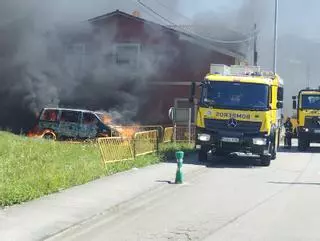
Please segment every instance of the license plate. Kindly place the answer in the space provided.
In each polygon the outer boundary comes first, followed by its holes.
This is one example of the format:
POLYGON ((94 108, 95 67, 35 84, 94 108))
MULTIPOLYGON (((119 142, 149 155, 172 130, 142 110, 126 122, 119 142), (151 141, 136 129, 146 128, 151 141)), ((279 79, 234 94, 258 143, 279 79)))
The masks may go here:
POLYGON ((238 143, 239 142, 239 138, 224 137, 222 137, 221 141, 223 142, 234 143, 238 143))
POLYGON ((314 133, 318 133, 316 134, 320 133, 320 129, 316 129, 315 131, 314 129, 314 133))

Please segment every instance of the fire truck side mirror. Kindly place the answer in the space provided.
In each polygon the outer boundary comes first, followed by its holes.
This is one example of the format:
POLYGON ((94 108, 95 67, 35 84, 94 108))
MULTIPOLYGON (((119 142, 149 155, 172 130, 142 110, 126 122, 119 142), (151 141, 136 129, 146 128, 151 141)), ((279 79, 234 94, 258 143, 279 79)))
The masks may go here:
POLYGON ((277 101, 277 109, 279 109, 283 108, 283 103, 279 101, 278 103, 277 101))
POLYGON ((292 106, 292 107, 294 110, 297 109, 297 103, 296 99, 293 99, 292 106))
POLYGON ((295 100, 293 100, 293 104, 292 107, 293 109, 297 109, 297 101, 295 100))
POLYGON ((292 102, 293 100, 292 104, 292 107, 293 109, 297 109, 297 97, 296 96, 292 96, 292 102))

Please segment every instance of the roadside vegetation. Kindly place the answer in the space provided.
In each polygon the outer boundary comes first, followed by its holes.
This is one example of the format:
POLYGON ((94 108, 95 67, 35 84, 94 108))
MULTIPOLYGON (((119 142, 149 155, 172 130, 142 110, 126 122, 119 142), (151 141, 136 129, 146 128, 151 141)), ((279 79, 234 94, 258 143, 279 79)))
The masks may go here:
POLYGON ((149 155, 140 157, 133 161, 128 161, 110 164, 104 166, 101 161, 99 149, 97 144, 60 142, 47 141, 42 139, 32 139, 22 136, 18 136, 5 132, 0 132, 0 207, 8 206, 28 201, 78 185, 92 181, 99 178, 135 168, 140 168, 174 158, 174 152, 179 149, 188 152, 192 152, 192 146, 187 144, 161 144, 159 155, 149 155))

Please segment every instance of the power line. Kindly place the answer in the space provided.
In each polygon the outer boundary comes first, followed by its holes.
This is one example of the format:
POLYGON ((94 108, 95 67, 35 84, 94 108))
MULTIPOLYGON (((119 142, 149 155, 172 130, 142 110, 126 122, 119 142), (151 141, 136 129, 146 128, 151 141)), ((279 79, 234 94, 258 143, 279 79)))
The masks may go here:
POLYGON ((164 17, 158 13, 150 7, 141 2, 141 0, 136 0, 136 2, 153 13, 154 14, 163 20, 170 23, 170 24, 175 25, 175 23, 164 17))
POLYGON ((190 34, 206 40, 209 41, 210 41, 223 44, 238 44, 248 42, 255 38, 255 33, 254 35, 247 38, 246 39, 238 40, 231 41, 214 39, 209 37, 203 36, 200 35, 193 31, 191 31, 187 29, 185 29, 178 25, 174 23, 174 22, 163 16, 153 9, 144 3, 139 0, 137 0, 138 5, 139 4, 163 20, 169 23, 178 29, 179 29, 190 34))
MULTIPOLYGON (((167 6, 167 5, 162 2, 158 0, 154 0, 157 4, 178 15, 186 20, 190 21, 194 21, 192 19, 184 15, 178 11, 172 9, 167 6)), ((250 32, 245 34, 243 34, 241 35, 247 36, 254 35, 252 34, 257 34, 261 31, 256 29, 256 30, 250 32)), ((229 28, 229 30, 234 32, 238 33, 240 33, 235 30, 231 28, 229 28)))
POLYGON ((158 0, 154 0, 158 5, 162 6, 162 7, 167 9, 170 10, 170 11, 175 13, 181 17, 189 21, 192 19, 189 18, 177 11, 174 11, 167 6, 167 5, 162 2, 158 0))
MULTIPOLYGON (((159 19, 163 22, 165 22, 163 19, 158 16, 156 16, 150 13, 150 11, 145 10, 147 9, 143 9, 141 10, 149 16, 153 18, 158 17, 158 19, 159 19)), ((137 4, 137 1, 135 0, 129 0, 135 4, 137 4)))

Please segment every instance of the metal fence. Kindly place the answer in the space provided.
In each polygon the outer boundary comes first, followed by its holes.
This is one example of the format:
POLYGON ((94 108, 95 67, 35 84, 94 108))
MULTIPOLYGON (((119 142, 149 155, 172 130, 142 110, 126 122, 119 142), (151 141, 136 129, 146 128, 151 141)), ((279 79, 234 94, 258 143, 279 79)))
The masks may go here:
POLYGON ((191 143, 195 141, 195 129, 196 129, 194 125, 190 126, 186 125, 182 126, 176 126, 174 127, 173 140, 175 142, 186 142, 191 143))
POLYGON ((152 131, 156 130, 158 132, 158 136, 160 140, 163 138, 164 129, 163 126, 159 125, 129 125, 125 126, 113 126, 113 128, 119 131, 121 135, 129 138, 133 138, 135 134, 135 133, 140 132, 148 131, 152 131))
POLYGON ((126 138, 116 137, 108 137, 106 138, 99 138, 98 140, 98 144, 103 162, 105 164, 123 161, 128 160, 133 160, 134 158, 134 153, 132 147, 131 140, 126 138))
MULTIPOLYGON (((168 127, 164 128, 159 126, 143 126, 138 129, 134 129, 135 127, 131 126, 129 127, 135 130, 140 130, 129 136, 100 138, 97 140, 102 158, 104 164, 128 160, 133 160, 137 157, 153 153, 157 153, 159 150, 159 143, 181 142, 185 142, 190 143, 194 142, 195 138, 195 126, 180 126, 168 127), (144 129, 152 129, 147 131, 140 131, 144 129)), ((123 128, 129 128, 128 126, 123 128)))
POLYGON ((149 131, 139 132, 135 134, 133 141, 133 145, 134 155, 135 157, 144 155, 154 153, 158 151, 159 140, 158 139, 158 131, 156 130, 152 130, 154 131, 149 131))
POLYGON ((173 141, 174 129, 174 127, 168 127, 164 129, 163 140, 162 138, 163 142, 164 143, 169 143, 173 141))
POLYGON ((130 126, 114 126, 114 128, 118 129, 121 134, 121 130, 123 133, 122 137, 130 138, 134 138, 135 134, 136 133, 140 132, 153 131, 157 131, 157 137, 160 142, 167 143, 174 141, 175 142, 193 142, 195 139, 195 126, 193 125, 177 125, 173 127, 168 127, 164 128, 163 126, 157 125, 147 125, 143 126, 134 125, 130 126))

